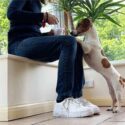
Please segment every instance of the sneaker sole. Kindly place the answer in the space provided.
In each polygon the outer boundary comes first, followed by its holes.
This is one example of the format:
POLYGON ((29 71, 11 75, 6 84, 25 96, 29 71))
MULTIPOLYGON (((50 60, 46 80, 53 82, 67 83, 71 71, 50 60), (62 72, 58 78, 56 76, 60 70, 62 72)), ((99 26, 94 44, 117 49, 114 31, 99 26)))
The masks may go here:
POLYGON ((92 108, 92 109, 94 113, 94 115, 99 115, 100 113, 100 109, 91 107, 88 108, 92 108))
POLYGON ((56 117, 64 117, 75 118, 88 117, 93 116, 94 113, 90 110, 91 111, 89 111, 86 113, 82 111, 83 112, 76 113, 78 112, 74 113, 69 112, 71 113, 65 113, 61 114, 57 113, 53 113, 53 116, 56 117))

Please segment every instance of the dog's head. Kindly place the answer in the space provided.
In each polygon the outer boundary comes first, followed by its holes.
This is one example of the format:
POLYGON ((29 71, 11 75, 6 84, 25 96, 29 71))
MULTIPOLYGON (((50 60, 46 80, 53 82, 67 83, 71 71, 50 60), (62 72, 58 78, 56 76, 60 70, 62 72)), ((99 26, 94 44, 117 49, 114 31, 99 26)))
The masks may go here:
POLYGON ((92 21, 90 19, 86 18, 81 20, 80 20, 77 25, 75 31, 74 29, 71 33, 71 35, 75 36, 82 35, 89 30, 90 27, 92 27, 92 21))

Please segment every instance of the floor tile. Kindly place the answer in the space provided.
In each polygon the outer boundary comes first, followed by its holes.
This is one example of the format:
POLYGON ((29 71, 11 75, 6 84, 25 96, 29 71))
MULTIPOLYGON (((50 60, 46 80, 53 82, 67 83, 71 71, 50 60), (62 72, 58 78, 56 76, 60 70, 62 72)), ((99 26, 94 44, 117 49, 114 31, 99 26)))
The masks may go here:
MULTIPOLYGON (((121 113, 119 113, 115 115, 114 114, 114 118, 113 116, 109 121, 113 122, 125 122, 125 107, 123 108, 122 109, 121 113)), ((125 123, 124 123, 124 124, 125 124, 125 123)))
POLYGON ((56 118, 52 116, 52 112, 38 115, 30 117, 25 118, 12 121, 8 122, 0 122, 0 125, 125 125, 125 108, 122 108, 122 112, 120 113, 114 114, 111 112, 106 111, 107 108, 101 107, 101 113, 100 115, 96 115, 92 117, 80 118, 56 118))
POLYGON ((50 121, 42 122, 35 125, 95 125, 104 121, 108 119, 112 118, 113 114, 110 112, 108 112, 107 113, 106 108, 102 108, 102 112, 101 115, 96 115, 92 117, 80 118, 57 118, 50 121))
POLYGON ((125 125, 125 122, 106 122, 101 124, 99 125, 125 125))
POLYGON ((25 118, 12 121, 8 122, 0 122, 0 125, 32 125, 40 122, 49 121, 50 119, 54 119, 53 118, 51 113, 46 113, 44 114, 36 115, 34 116, 25 118))

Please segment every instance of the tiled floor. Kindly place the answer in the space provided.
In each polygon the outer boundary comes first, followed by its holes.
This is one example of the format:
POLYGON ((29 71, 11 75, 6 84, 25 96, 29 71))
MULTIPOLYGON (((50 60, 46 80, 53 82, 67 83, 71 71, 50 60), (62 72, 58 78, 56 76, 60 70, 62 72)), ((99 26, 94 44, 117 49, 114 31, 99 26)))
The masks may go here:
POLYGON ((103 107, 102 109, 101 107, 101 113, 100 115, 96 115, 91 117, 81 118, 58 118, 52 117, 52 112, 43 114, 30 117, 26 118, 13 121, 7 122, 0 122, 0 125, 125 125, 125 107, 123 107, 121 112, 117 114, 112 114, 114 113, 108 112, 107 113, 106 108, 103 107))

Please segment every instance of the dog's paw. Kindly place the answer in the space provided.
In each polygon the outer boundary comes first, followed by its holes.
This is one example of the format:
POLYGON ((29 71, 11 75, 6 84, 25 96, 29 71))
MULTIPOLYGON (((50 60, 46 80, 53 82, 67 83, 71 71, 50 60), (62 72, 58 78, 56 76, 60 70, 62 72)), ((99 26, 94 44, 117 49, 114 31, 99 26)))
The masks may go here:
POLYGON ((111 112, 115 113, 118 113, 118 110, 114 110, 111 112))
POLYGON ((118 113, 119 111, 117 109, 109 108, 108 107, 107 111, 111 111, 113 113, 118 113))
POLYGON ((108 108, 107 111, 113 111, 113 108, 108 108))

